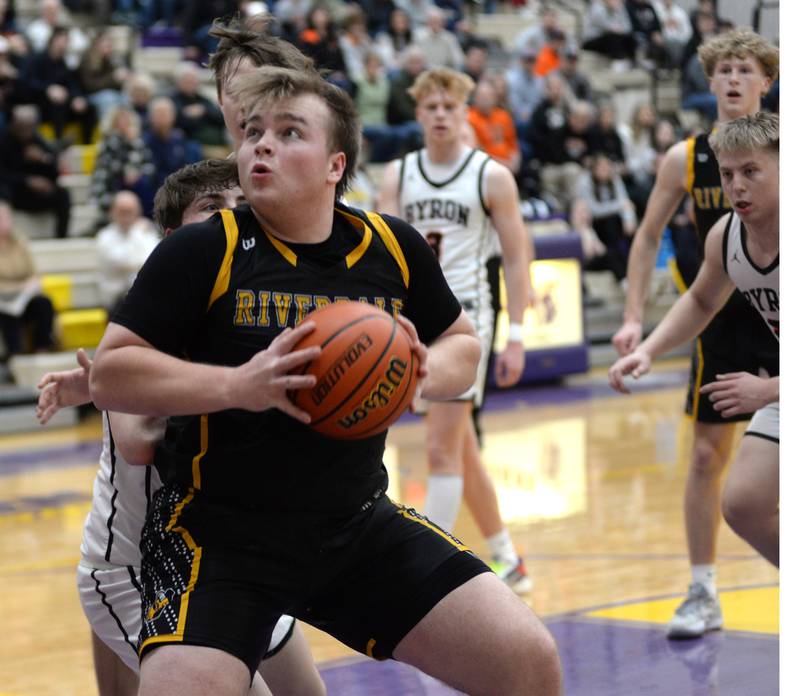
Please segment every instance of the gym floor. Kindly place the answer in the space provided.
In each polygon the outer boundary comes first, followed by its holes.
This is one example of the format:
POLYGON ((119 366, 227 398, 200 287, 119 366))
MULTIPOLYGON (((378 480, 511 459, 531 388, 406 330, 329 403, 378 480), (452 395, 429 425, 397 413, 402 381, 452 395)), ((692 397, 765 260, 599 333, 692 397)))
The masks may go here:
MULTIPOLYGON (((773 696, 779 693, 779 574, 723 525, 718 546, 718 577, 726 629, 695 641, 667 641, 662 629, 685 593, 688 575, 681 505, 692 426, 682 413, 687 367, 685 359, 660 364, 629 397, 616 396, 607 386, 603 370, 553 385, 490 393, 483 416, 485 461, 496 483, 502 511, 535 584, 526 601, 544 619, 559 644, 567 696, 773 696)), ((40 696, 95 693, 88 632, 75 589, 75 571, 83 522, 89 508, 101 436, 99 417, 88 417, 78 427, 0 437, 0 611, 3 639, 0 654, 0 696, 40 696)), ((323 634, 303 626, 331 696, 442 695, 456 693, 404 664, 366 660, 323 634)), ((385 460, 393 486, 389 493, 399 501, 422 508, 425 495, 424 429, 419 420, 407 415, 391 432, 385 460)), ((479 554, 487 550, 467 510, 463 506, 454 532, 479 554)))

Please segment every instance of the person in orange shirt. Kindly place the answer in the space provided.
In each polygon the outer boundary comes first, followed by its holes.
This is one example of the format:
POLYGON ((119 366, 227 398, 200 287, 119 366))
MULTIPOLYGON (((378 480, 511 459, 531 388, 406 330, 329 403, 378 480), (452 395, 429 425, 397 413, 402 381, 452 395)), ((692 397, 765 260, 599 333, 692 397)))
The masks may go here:
POLYGON ((507 167, 516 175, 520 169, 521 159, 515 126, 511 114, 498 105, 498 93, 493 83, 487 79, 482 79, 477 85, 473 94, 473 103, 468 112, 468 121, 474 130, 477 146, 499 162, 507 167))
POLYGON ((561 57, 566 46, 566 36, 563 31, 556 29, 552 29, 547 32, 545 42, 537 56, 533 69, 535 75, 541 77, 545 76, 551 71, 559 69, 561 65, 561 57))

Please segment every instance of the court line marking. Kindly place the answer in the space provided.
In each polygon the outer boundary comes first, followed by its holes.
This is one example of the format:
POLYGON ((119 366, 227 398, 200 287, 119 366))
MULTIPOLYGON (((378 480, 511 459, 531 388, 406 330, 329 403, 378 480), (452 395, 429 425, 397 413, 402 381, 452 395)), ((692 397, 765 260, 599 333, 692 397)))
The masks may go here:
MULTIPOLYGON (((586 612, 591 612, 598 611, 647 602, 677 599, 685 596, 685 592, 677 592, 657 595, 647 596, 639 598, 619 601, 600 605, 596 605, 551 615, 546 615, 548 620, 559 617, 567 618, 581 616, 586 612)), ((726 586, 718 588, 718 593, 741 591, 756 589, 764 589, 781 588, 778 582, 772 583, 762 583, 743 585, 726 586)))
MULTIPOLYGON (((653 630, 663 630, 666 624, 660 623, 630 619, 619 619, 578 614, 576 615, 563 615, 557 619, 551 616, 542 617, 542 621, 546 625, 560 621, 575 624, 581 623, 619 627, 628 627, 653 630)), ((733 635, 779 643, 780 633, 761 632, 730 628, 724 625, 720 632, 726 635, 733 635)), ((669 641, 665 635, 664 640, 669 641)))
MULTIPOLYGON (((595 561, 618 560, 686 560, 686 553, 674 553, 596 553, 531 553, 523 555, 524 561, 547 560, 580 560, 595 561)), ((722 560, 737 561, 760 560, 761 556, 754 554, 718 554, 717 559, 722 560)))

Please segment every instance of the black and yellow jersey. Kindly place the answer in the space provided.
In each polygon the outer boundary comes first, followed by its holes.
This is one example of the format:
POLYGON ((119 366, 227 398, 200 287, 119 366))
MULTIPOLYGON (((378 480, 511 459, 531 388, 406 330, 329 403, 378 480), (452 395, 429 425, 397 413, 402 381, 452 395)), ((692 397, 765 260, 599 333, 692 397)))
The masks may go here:
POLYGON ((686 188, 693 201, 696 228, 700 239, 700 253, 702 258, 706 238, 711 228, 723 215, 731 210, 730 203, 722 188, 718 162, 708 142, 708 134, 704 133, 687 139, 687 175, 686 188))
MULTIPOLYGON (((202 223, 185 226, 161 242, 148 260, 114 319, 161 351, 196 362, 234 366, 245 363, 287 327, 292 327, 317 307, 340 300, 363 301, 410 318, 424 343, 430 343, 454 322, 462 310, 445 281, 437 261, 424 238, 406 222, 337 205, 331 236, 320 244, 287 244, 263 230, 248 207, 225 211, 202 223)), ((275 408, 262 413, 233 410, 170 419, 164 442, 158 447, 155 463, 164 482, 176 481, 202 492, 203 496, 237 500, 257 509, 298 510, 327 516, 352 513, 387 482, 382 462, 385 434, 359 441, 337 441, 319 435, 275 408)))
POLYGON ((692 201, 695 221, 694 231, 677 227, 672 230, 677 275, 676 282, 681 292, 690 286, 696 277, 704 256, 705 240, 711 228, 730 208, 729 202, 723 191, 717 161, 708 141, 708 134, 702 134, 686 139, 687 160, 685 188, 692 201))

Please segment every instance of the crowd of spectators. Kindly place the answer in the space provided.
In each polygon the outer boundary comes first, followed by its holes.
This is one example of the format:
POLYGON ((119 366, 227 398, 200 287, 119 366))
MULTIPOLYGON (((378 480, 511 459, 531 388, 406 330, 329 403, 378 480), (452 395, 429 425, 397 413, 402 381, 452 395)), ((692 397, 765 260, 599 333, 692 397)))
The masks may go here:
MULTIPOLYGON (((683 108, 697 111, 708 125, 715 119, 715 103, 696 57, 697 45, 726 26, 708 0, 703 0, 690 16, 673 0, 592 0, 586 4, 578 37, 562 25, 558 12, 541 1, 520 13, 520 29, 511 52, 500 51, 497 42, 475 34, 467 0, 271 0, 267 3, 230 0, 62 0, 38 0, 38 16, 27 22, 17 21, 13 0, 0 0, 0 197, 17 209, 54 212, 56 237, 67 236, 70 213, 69 192, 58 184, 59 154, 73 143, 97 146, 90 192, 99 212, 96 228, 115 224, 113 207, 121 191, 138 197, 137 219, 151 216, 153 194, 169 172, 203 157, 208 148, 231 147, 213 91, 204 88, 202 67, 215 44, 208 32, 214 18, 269 10, 275 18, 268 30, 298 45, 333 82, 352 94, 362 119, 366 161, 385 162, 422 145, 413 100, 406 91, 425 68, 445 65, 469 74, 477 85, 469 110, 476 143, 516 174, 522 198, 537 202, 528 208, 565 217, 581 235, 587 266, 608 269, 622 282, 630 238, 643 211, 661 155, 682 135, 675 122, 661 117, 648 102, 640 104, 629 124, 618 119, 609 94, 598 94, 581 66, 581 55, 594 52, 611 72, 638 66, 651 71, 680 71, 683 108), (117 52, 107 27, 79 25, 70 16, 70 9, 131 26, 139 33, 169 31, 182 42, 183 60, 166 81, 132 69, 129 56, 117 52)), ((483 2, 483 12, 496 6, 483 2)))

